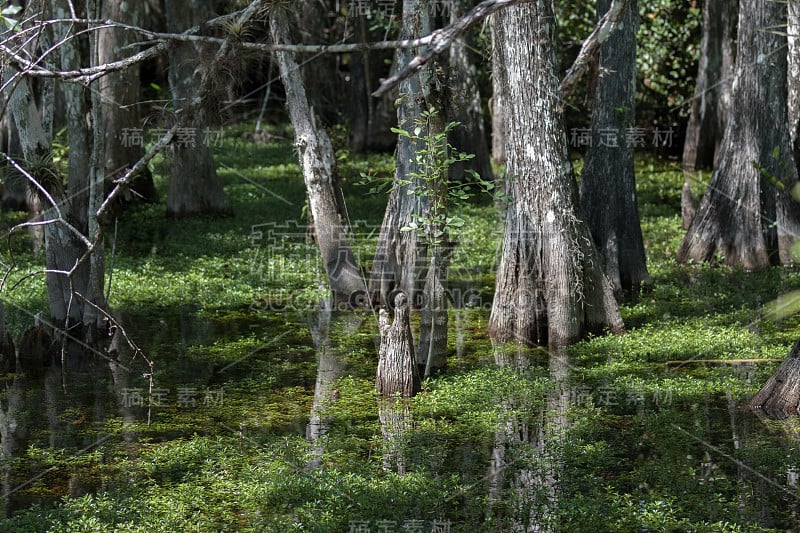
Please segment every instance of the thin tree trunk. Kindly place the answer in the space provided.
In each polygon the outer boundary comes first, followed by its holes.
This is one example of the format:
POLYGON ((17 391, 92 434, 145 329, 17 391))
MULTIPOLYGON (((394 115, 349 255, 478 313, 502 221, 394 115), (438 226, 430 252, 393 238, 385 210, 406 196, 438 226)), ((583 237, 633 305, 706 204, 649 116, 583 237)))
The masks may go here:
MULTIPOLYGON (((370 51, 352 53, 347 64, 349 69, 345 85, 346 89, 346 98, 345 107, 349 137, 349 148, 355 153, 362 153, 366 151, 369 143, 369 125, 372 107, 369 86, 371 82, 369 75, 371 69, 369 67, 370 51)), ((359 42, 368 42, 369 37, 364 16, 356 16, 355 29, 359 42)))
MULTIPOLYGON (((336 162, 330 139, 324 129, 318 126, 310 106, 294 54, 290 52, 276 52, 282 81, 286 92, 286 99, 290 117, 295 133, 295 141, 305 182, 315 233, 332 291, 337 302, 356 302, 357 296, 365 293, 366 287, 349 242, 351 232, 349 222, 343 215, 344 209, 343 197, 337 178, 336 162)), ((276 14, 269 22, 274 43, 289 43, 287 21, 276 14)))
POLYGON ((786 37, 783 31, 764 31, 764 28, 785 28, 787 7, 783 4, 753 0, 742 0, 738 25, 738 51, 731 112, 720 150, 719 163, 677 255, 679 262, 701 262, 718 260, 731 265, 738 264, 749 270, 761 270, 775 264, 792 262, 791 248, 800 227, 797 207, 791 200, 790 191, 797 182, 797 173, 789 137, 786 99, 787 91, 787 54, 774 52, 786 47, 786 37))
MULTIPOLYGON (((320 54, 312 57, 307 57, 301 66, 301 71, 311 107, 323 126, 331 126, 338 123, 345 96, 339 77, 340 54, 320 54)), ((295 4, 298 18, 297 33, 300 43, 313 44, 332 44, 333 35, 330 26, 336 22, 329 18, 329 14, 338 17, 338 13, 330 0, 301 0, 295 4)))
MULTIPOLYGON (((588 149, 580 186, 581 205, 596 246, 605 261, 605 271, 618 295, 624 291, 636 294, 645 286, 650 285, 636 198, 634 160, 634 144, 625 133, 635 126, 635 109, 636 32, 639 17, 636 0, 628 0, 625 6, 621 24, 601 45, 598 70, 600 74, 595 84, 591 126, 593 143, 588 149)), ((597 6, 598 20, 609 10, 610 0, 599 0, 597 6)))
POLYGON ((606 329, 621 333, 624 327, 611 285, 602 272, 599 258, 586 224, 578 218, 577 187, 567 151, 567 141, 559 106, 559 80, 556 73, 554 9, 551 0, 537 0, 508 8, 496 14, 495 33, 499 64, 504 66, 503 100, 507 103, 505 124, 507 153, 507 171, 506 192, 512 199, 508 207, 502 252, 498 269, 495 294, 489 325, 490 336, 497 342, 513 341, 534 344, 548 343, 555 347, 572 343, 585 331, 606 329))
MULTIPOLYGON (((390 130, 396 123, 397 112, 394 105, 398 92, 394 90, 378 99, 370 96, 374 89, 379 86, 381 79, 386 77, 397 65, 385 66, 392 58, 391 50, 368 50, 351 54, 349 62, 349 78, 345 83, 347 97, 346 108, 350 148, 354 152, 363 152, 368 150, 386 151, 394 148, 397 142, 397 135, 390 130)), ((370 26, 366 16, 358 15, 354 24, 359 43, 380 40, 385 37, 384 32, 377 34, 370 26)))

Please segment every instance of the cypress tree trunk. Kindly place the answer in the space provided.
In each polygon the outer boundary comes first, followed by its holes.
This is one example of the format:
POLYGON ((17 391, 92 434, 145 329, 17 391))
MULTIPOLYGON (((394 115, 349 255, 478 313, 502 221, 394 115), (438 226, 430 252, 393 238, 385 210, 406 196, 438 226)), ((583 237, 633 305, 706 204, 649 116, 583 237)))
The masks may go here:
MULTIPOLYGON (((208 123, 205 110, 198 110, 172 143, 172 167, 167 200, 167 214, 171 217, 187 217, 205 214, 229 214, 230 206, 217 176, 212 154, 204 139, 204 133, 208 123)), ((203 62, 202 46, 193 42, 180 42, 169 48, 169 82, 176 113, 188 109, 197 95, 197 89, 204 73, 202 68, 203 62)), ((165 3, 168 30, 177 33, 207 20, 210 10, 208 3, 202 0, 171 0, 165 3)))
MULTIPOLYGON (((111 183, 144 155, 144 147, 125 132, 143 128, 139 110, 140 86, 139 66, 135 65, 127 69, 110 73, 98 80, 103 102, 103 128, 106 135, 105 142, 105 164, 107 187, 111 188, 111 183)), ((104 64, 124 58, 122 49, 134 43, 137 39, 133 33, 119 28, 105 28, 98 31, 98 64, 104 64)), ((102 0, 101 5, 101 19, 111 20, 136 26, 140 24, 140 14, 141 4, 118 0, 102 0)), ((124 199, 125 203, 140 200, 151 201, 155 200, 156 192, 150 171, 145 168, 133 182, 124 199)))
MULTIPOLYGON (((587 151, 580 187, 581 204, 595 244, 605 261, 605 270, 617 295, 623 291, 637 293, 642 287, 650 284, 636 198, 633 142, 629 142, 627 132, 635 126, 635 109, 636 31, 638 24, 638 10, 636 0, 628 0, 622 15, 622 22, 601 46, 598 71, 602 72, 595 84, 591 126, 593 143, 587 151)), ((597 6, 598 20, 609 10, 610 0, 599 0, 597 6)))
MULTIPOLYGON (((442 140, 443 146, 423 146, 424 141, 399 134, 398 138, 395 182, 382 226, 370 281, 371 298, 385 306, 391 302, 392 291, 398 289, 407 295, 410 305, 421 308, 420 343, 417 352, 417 363, 426 377, 435 369, 444 369, 447 349, 447 250, 450 246, 446 220, 448 205, 448 174, 444 169, 444 161, 437 161, 438 153, 447 153, 446 139, 442 140), (416 231, 401 231, 405 227, 422 221, 423 235, 416 231), (424 289, 419 293, 419 285, 424 275, 424 289), (415 221, 414 214, 423 218, 415 221)), ((431 141, 444 132, 449 108, 449 90, 443 82, 446 66, 437 59, 432 66, 400 84, 398 103, 399 129, 412 132, 419 126, 424 132, 419 134, 431 141), (424 118, 424 126, 420 122, 423 111, 433 111, 424 118)), ((403 4, 403 18, 401 38, 414 38, 431 32, 433 1, 405 0, 403 4)), ((397 49, 395 65, 406 65, 416 53, 408 49, 397 49)))
MULTIPOLYGON (((15 121, 23 154, 33 176, 53 201, 45 198, 45 194, 30 184, 44 206, 43 221, 52 221, 44 226, 45 244, 46 279, 51 318, 58 330, 78 326, 82 331, 72 333, 92 344, 98 339, 103 318, 92 305, 104 308, 102 242, 98 242, 90 257, 76 267, 76 262, 86 252, 88 241, 97 234, 98 226, 94 213, 97 206, 97 179, 102 179, 102 169, 97 166, 97 148, 103 146, 99 127, 93 131, 86 120, 91 108, 87 90, 75 84, 61 87, 69 109, 68 133, 70 142, 69 171, 66 189, 52 166, 50 157, 51 139, 45 127, 52 113, 44 110, 53 101, 43 101, 40 107, 35 100, 30 79, 22 78, 9 97, 9 109, 15 121)), ((85 36, 75 35, 81 27, 62 25, 54 28, 56 38, 64 41, 59 48, 59 67, 68 70, 91 64, 84 55, 89 47, 85 36)), ((68 14, 55 2, 47 7, 56 17, 63 18, 68 14)), ((76 3, 79 13, 85 13, 85 7, 76 3)), ((6 72, 7 77, 16 73, 10 67, 6 72)), ((95 111, 94 116, 101 120, 102 114, 95 111)))
MULTIPOLYGON (((348 220, 343 215, 343 197, 338 183, 336 165, 332 144, 325 130, 318 126, 310 106, 294 54, 289 52, 276 52, 281 77, 286 93, 286 99, 290 117, 295 133, 295 144, 299 153, 300 164, 304 177, 315 234, 332 291, 337 302, 354 302, 357 294, 364 294, 366 287, 349 242, 351 232, 348 220)), ((279 12, 269 20, 273 41, 279 43, 289 42, 287 22, 279 12)))
POLYGON ((387 311, 381 308, 379 316, 379 329, 381 338, 376 381, 376 389, 382 397, 410 397, 420 390, 420 381, 417 369, 415 353, 408 312, 409 308, 407 298, 402 294, 398 294, 395 303, 395 313, 394 322, 390 325, 387 311))
MULTIPOLYGON (((369 291, 372 301, 387 308, 393 304, 392 291, 399 290, 406 294, 412 307, 420 305, 421 274, 425 271, 425 254, 416 231, 400 232, 401 228, 408 226, 413 220, 412 215, 422 215, 427 209, 427 198, 408 191, 425 185, 418 180, 410 185, 400 185, 400 180, 411 180, 411 176, 420 172, 415 149, 410 139, 404 136, 398 136, 396 152, 396 166, 394 182, 382 224, 369 281, 369 291)), ((407 131, 414 130, 414 121, 425 108, 426 91, 422 84, 422 76, 412 76, 399 84, 399 94, 396 102, 398 128, 407 131)), ((402 25, 399 39, 413 39, 423 34, 422 5, 421 0, 403 0, 402 25)), ((416 54, 415 49, 404 48, 396 50, 395 65, 406 65, 416 54)))
POLYGON ((677 255, 679 262, 720 260, 726 264, 738 264, 749 270, 761 270, 774 264, 791 262, 791 247, 798 232, 798 211, 789 193, 797 180, 797 172, 789 139, 787 108, 787 55, 774 52, 786 46, 786 35, 781 31, 764 31, 764 28, 782 28, 786 26, 787 7, 783 4, 753 0, 742 0, 738 25, 738 50, 732 97, 732 108, 720 149, 719 164, 677 255))
POLYGON ((700 46, 700 54, 695 93, 689 121, 686 132, 683 153, 683 165, 685 176, 681 199, 683 225, 684 229, 688 229, 696 212, 696 201, 691 189, 692 172, 701 168, 710 168, 715 166, 731 103, 731 88, 735 62, 735 51, 737 0, 706 0, 703 4, 703 33, 700 46))
POLYGON ((761 409, 769 415, 780 419, 800 414, 800 339, 794 345, 788 356, 752 399, 749 405, 755 409, 761 409))
POLYGON ((551 0, 538 0, 505 9, 496 15, 495 34, 499 65, 504 66, 502 96, 507 108, 505 124, 507 156, 506 194, 513 198, 508 207, 504 237, 489 328, 492 339, 497 342, 511 341, 559 346, 574 342, 584 331, 608 328, 616 332, 622 332, 624 327, 609 281, 605 277, 588 228, 579 218, 577 187, 567 151, 567 141, 559 106, 559 80, 556 73, 554 8, 551 0))
POLYGON ((493 93, 490 107, 492 124, 492 159, 496 165, 505 165, 506 159, 505 132, 504 123, 506 112, 503 99, 503 88, 507 83, 503 78, 505 71, 504 66, 500 63, 500 59, 498 46, 497 17, 493 16, 490 22, 492 41, 492 77, 493 93))
POLYGON ((789 132, 796 164, 800 165, 800 3, 796 0, 788 1, 787 26, 788 54, 788 106, 789 132))
POLYGON ((683 151, 683 167, 690 170, 713 167, 716 160, 730 107, 732 76, 734 72, 737 4, 737 0, 708 0, 703 3, 703 33, 701 38, 699 63, 696 84, 689 122, 687 127, 683 151))
MULTIPOLYGON (((448 140, 457 150, 474 155, 473 159, 456 163, 451 166, 449 175, 452 180, 462 180, 466 169, 475 170, 484 180, 490 180, 493 175, 482 110, 481 94, 477 82, 477 69, 470 49, 471 40, 470 35, 465 35, 453 42, 449 50, 449 90, 451 98, 447 120, 460 122, 461 126, 451 131, 448 136, 448 140)), ((462 0, 450 0, 450 22, 453 23, 465 14, 472 4, 462 0)))

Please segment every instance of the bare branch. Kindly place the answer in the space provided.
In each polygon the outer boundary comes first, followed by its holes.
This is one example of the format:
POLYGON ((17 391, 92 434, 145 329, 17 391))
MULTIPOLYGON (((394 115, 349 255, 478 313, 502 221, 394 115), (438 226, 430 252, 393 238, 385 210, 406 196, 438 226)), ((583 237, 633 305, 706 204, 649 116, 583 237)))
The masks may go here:
POLYGON ((560 93, 563 99, 571 92, 579 79, 597 55, 601 45, 617 27, 628 0, 614 0, 608 10, 600 20, 595 28, 584 42, 580 51, 573 64, 565 75, 560 85, 560 93))
MULTIPOLYGON (((0 153, 12 167, 23 175, 47 200, 55 211, 57 217, 48 222, 60 222, 72 233, 88 247, 92 244, 86 236, 65 219, 57 203, 46 189, 27 171, 23 168, 13 159, 4 152, 0 153)), ((32 226, 35 223, 27 223, 32 226)))
MULTIPOLYGON (((459 20, 426 36, 413 39, 391 40, 372 42, 324 45, 248 42, 237 43, 240 48, 268 53, 279 51, 300 53, 323 54, 328 53, 337 54, 429 46, 427 50, 414 58, 404 71, 393 77, 383 81, 381 86, 373 95, 378 96, 422 68, 433 56, 446 50, 453 40, 489 15, 503 8, 531 0, 484 0, 459 20)), ((40 26, 47 24, 70 23, 95 24, 91 30, 113 27, 142 34, 146 39, 140 45, 153 45, 128 57, 114 62, 68 71, 57 71, 41 67, 38 60, 27 59, 6 45, 7 40, 0 42, 0 55, 4 55, 27 76, 54 78, 86 85, 111 72, 122 70, 166 51, 172 42, 189 41, 223 45, 230 39, 202 35, 198 35, 199 27, 192 28, 182 33, 156 32, 139 27, 110 20, 76 19, 61 18, 42 22, 40 26)), ((254 7, 255 2, 244 9, 209 21, 206 26, 214 25, 238 17, 248 20, 256 14, 259 6, 254 7)))
MULTIPOLYGON (((154 57, 166 51, 169 45, 168 40, 156 41, 154 45, 131 56, 114 62, 68 71, 59 71, 38 67, 38 61, 26 59, 4 44, 10 40, 6 39, 0 45, 0 55, 8 56, 11 64, 28 76, 57 78, 87 85, 106 74, 124 69, 136 64, 154 57)), ((112 27, 138 31, 144 34, 153 33, 143 29, 109 20, 81 19, 62 19, 47 20, 26 30, 34 31, 46 25, 60 23, 82 23, 95 25, 89 31, 112 27)), ((247 8, 214 18, 205 23, 206 27, 221 24, 244 14, 251 6, 247 8)), ((183 36, 195 35, 201 30, 201 26, 195 26, 178 35, 183 36)))
POLYGON ((457 37, 485 18, 498 10, 513 6, 531 0, 484 0, 461 18, 446 27, 435 31, 429 36, 430 42, 430 47, 413 58, 406 67, 396 74, 388 78, 381 80, 381 85, 372 95, 378 97, 385 94, 398 84, 423 68, 434 56, 446 50, 457 37))

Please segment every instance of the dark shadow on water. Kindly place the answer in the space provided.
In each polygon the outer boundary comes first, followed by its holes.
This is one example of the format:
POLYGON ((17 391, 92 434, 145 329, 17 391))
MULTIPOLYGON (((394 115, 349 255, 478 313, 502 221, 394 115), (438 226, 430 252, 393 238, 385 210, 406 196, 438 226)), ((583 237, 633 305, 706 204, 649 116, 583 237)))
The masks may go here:
MULTIPOLYGON (((110 489, 118 480, 102 471, 114 469, 115 455, 136 459, 142 439, 153 442, 198 435, 229 435, 239 430, 242 412, 258 404, 259 398, 278 393, 284 387, 313 390, 317 365, 306 319, 303 314, 273 313, 268 317, 242 310, 217 317, 198 316, 198 308, 182 307, 145 315, 117 313, 117 320, 153 364, 151 368, 144 357, 137 356, 121 335, 115 335, 104 358, 86 352, 62 365, 57 358, 0 379, 0 482, 5 516, 35 504, 52 505, 60 498, 110 489)), ((309 411, 298 411, 293 419, 277 417, 267 430, 272 434, 304 435, 309 411)))

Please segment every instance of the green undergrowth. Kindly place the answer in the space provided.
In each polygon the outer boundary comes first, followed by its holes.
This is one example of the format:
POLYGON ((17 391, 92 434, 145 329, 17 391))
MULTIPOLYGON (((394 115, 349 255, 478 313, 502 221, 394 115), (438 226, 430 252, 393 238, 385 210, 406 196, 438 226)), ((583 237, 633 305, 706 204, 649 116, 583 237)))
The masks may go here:
MULTIPOLYGON (((120 216, 115 239, 107 237, 107 265, 114 248, 110 303, 154 365, 133 361, 127 389, 155 387, 167 390, 165 405, 120 408, 120 386, 100 366, 89 380, 88 402, 81 404, 72 388, 52 387, 62 379, 53 373, 48 396, 63 400, 53 420, 35 414, 43 391, 23 393, 9 376, 0 403, 26 406, 17 421, 28 426, 27 444, 2 460, 14 487, 46 471, 11 497, 10 518, 0 522, 2 531, 348 531, 360 524, 374 531, 449 524, 449 531, 507 531, 539 525, 557 531, 780 531, 796 523, 797 493, 785 482, 797 461, 796 424, 760 420, 742 407, 776 367, 800 332, 796 317, 773 323, 762 316, 763 305, 800 285, 800 273, 790 268, 751 273, 737 268, 677 265, 673 258, 683 235, 679 215, 682 172, 670 163, 643 155, 637 163, 639 202, 653 290, 622 303, 627 334, 588 337, 570 348, 567 361, 560 367, 542 350, 493 348, 486 333, 502 224, 485 199, 458 208, 466 226, 457 231, 450 286, 463 304, 450 311, 448 371, 424 381, 422 393, 407 401, 380 405, 375 394, 376 318, 370 312, 333 311, 323 349, 315 345, 325 281, 314 244, 305 240, 304 187, 291 142, 281 129, 266 143, 255 142, 241 127, 230 130, 216 153, 220 176, 235 212, 231 217, 168 221, 163 203, 133 207, 120 216), (321 356, 333 353, 341 368, 323 405, 327 434, 314 444, 305 438, 321 356), (393 441, 385 437, 380 418, 392 415, 411 429, 393 441), (176 401, 179 389, 197 392, 193 405, 176 401), (402 475, 390 453, 402 456, 402 475)), ((354 184, 361 173, 392 174, 389 154, 351 155, 340 151, 340 171, 346 194, 359 259, 369 268, 385 201, 354 184)), ((18 332, 47 304, 41 276, 3 293, 8 323, 18 332)), ((8 279, 13 282, 42 266, 21 232, 9 239, 17 266, 8 279)), ((153 165, 164 198, 164 161, 153 165)), ((2 213, 7 227, 24 219, 21 213, 2 213)))

